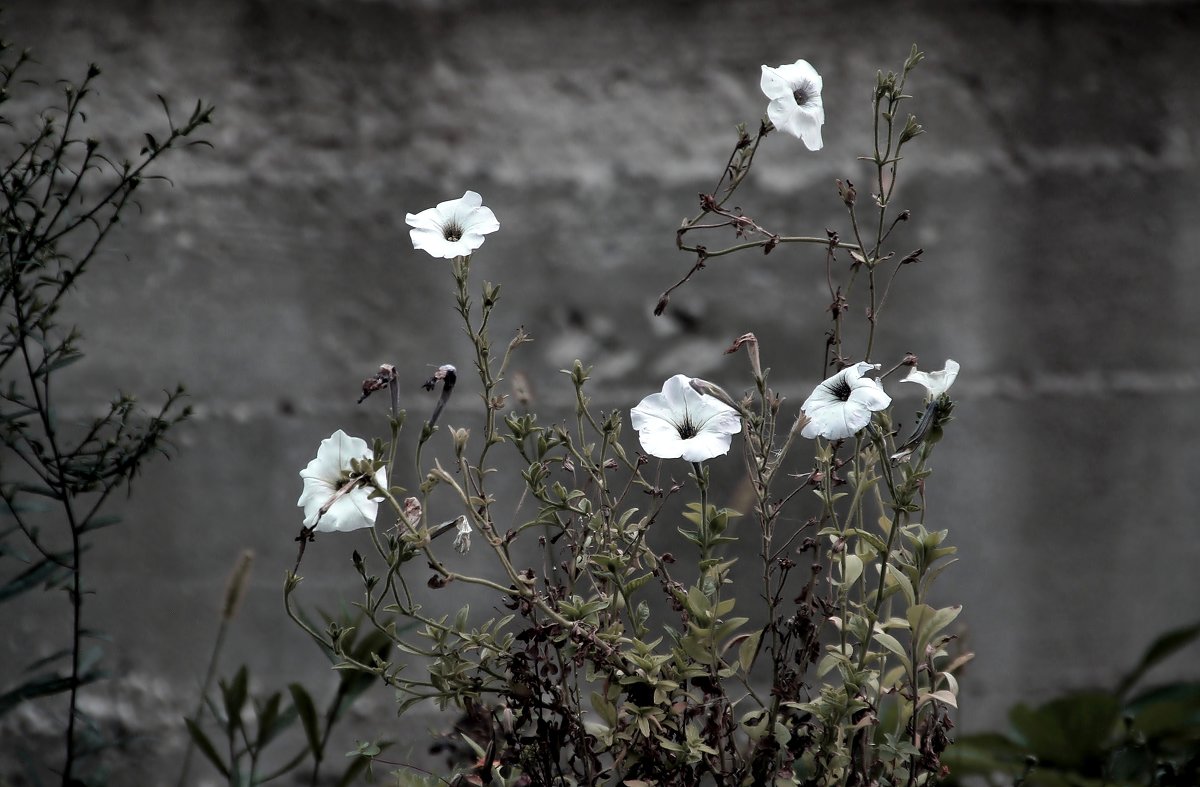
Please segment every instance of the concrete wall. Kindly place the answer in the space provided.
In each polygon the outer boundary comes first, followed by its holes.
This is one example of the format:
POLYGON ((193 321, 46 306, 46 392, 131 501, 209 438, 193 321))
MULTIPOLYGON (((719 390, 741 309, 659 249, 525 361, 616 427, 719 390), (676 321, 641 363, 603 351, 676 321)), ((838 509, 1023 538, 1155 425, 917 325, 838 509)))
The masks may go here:
MULTIPOLYGON (((896 203, 914 212, 901 247, 925 247, 924 261, 899 280, 881 359, 915 351, 928 362, 961 361, 958 419, 938 454, 928 524, 950 528, 962 560, 942 578, 941 599, 965 604, 963 638, 979 656, 963 680, 962 729, 997 726, 1011 701, 1114 679, 1154 633, 1200 617, 1197 459, 1200 314, 1200 205, 1194 45, 1200 32, 1200 7, 1188 3, 916 2, 907 4, 758 2, 622 3, 176 0, 11 1, 4 12, 5 37, 34 48, 47 76, 80 76, 89 60, 103 66, 91 133, 134 142, 160 122, 156 91, 185 107, 200 97, 217 105, 214 146, 168 164, 174 188, 154 187, 78 292, 71 315, 87 337, 64 407, 81 415, 118 388, 146 396, 185 381, 198 415, 178 432, 179 456, 151 467, 121 509, 126 521, 92 551, 88 625, 110 632, 114 682, 88 692, 93 707, 150 736, 140 768, 177 761, 182 742, 179 714, 195 700, 228 571, 243 548, 258 553, 252 582, 223 664, 249 663, 261 689, 326 681, 321 658, 281 613, 281 579, 294 560, 299 470, 328 433, 383 434, 381 408, 354 405, 359 382, 384 360, 400 366, 414 419, 432 404, 416 387, 434 363, 470 363, 452 313, 449 269, 410 248, 403 216, 474 188, 503 222, 477 259, 476 270, 506 286, 496 337, 523 325, 538 339, 520 359, 547 414, 562 406, 569 392, 554 371, 580 357, 596 365, 596 405, 626 408, 680 369, 740 388, 744 361, 719 354, 735 335, 757 332, 775 383, 797 406, 818 379, 825 320, 821 253, 807 248, 716 260, 674 298, 668 317, 650 316, 657 295, 692 263, 673 249, 673 230, 717 177, 737 122, 760 117, 759 67, 808 58, 825 75, 826 149, 815 155, 783 136, 769 138, 739 204, 764 223, 811 233, 846 225, 833 178, 866 182, 870 90, 876 68, 897 68, 914 40, 930 55, 912 79, 913 108, 929 133, 911 147, 896 203)), ((0 670, 60 647, 68 631, 66 604, 52 599, 6 613, 0 670)), ((332 609, 354 597, 348 551, 368 544, 363 533, 319 539, 304 560, 304 598, 332 609)), ((397 723, 383 691, 356 722, 359 733, 419 736, 426 721, 397 723)), ((469 379, 444 419, 453 425, 476 423, 469 379)), ((0 745, 54 720, 29 709, 0 745)), ((902 414, 917 407, 916 394, 892 385, 902 414)))

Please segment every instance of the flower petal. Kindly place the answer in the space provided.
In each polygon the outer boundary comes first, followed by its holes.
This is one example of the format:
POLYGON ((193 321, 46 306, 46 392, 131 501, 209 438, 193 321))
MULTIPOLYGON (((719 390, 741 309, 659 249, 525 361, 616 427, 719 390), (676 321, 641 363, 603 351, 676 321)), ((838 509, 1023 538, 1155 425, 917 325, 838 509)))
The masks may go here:
POLYGON ((684 452, 684 442, 679 433, 678 428, 664 421, 657 421, 651 426, 644 426, 638 430, 639 442, 643 450, 649 455, 664 459, 679 458, 684 452))
POLYGON ((814 151, 820 150, 823 146, 821 131, 822 120, 812 111, 802 108, 797 108, 780 124, 775 124, 782 130, 802 140, 808 149, 814 151))
POLYGON ((482 235, 496 231, 501 227, 493 211, 485 206, 473 208, 473 209, 459 216, 461 224, 466 232, 482 235))
POLYGON ((847 403, 852 403, 866 407, 870 411, 880 411, 886 409, 891 403, 891 398, 872 380, 872 385, 864 385, 853 388, 847 403))
POLYGON ((789 90, 800 84, 808 84, 815 94, 819 94, 823 88, 823 79, 813 66, 805 60, 801 59, 792 64, 782 65, 777 68, 776 72, 789 86, 789 90))
POLYGON ((690 462, 700 462, 728 453, 731 442, 731 434, 706 431, 702 431, 691 438, 680 441, 681 447, 680 458, 690 462))
POLYGON ((960 367, 959 363, 948 358, 942 370, 927 373, 919 371, 914 367, 901 382, 911 382, 920 384, 926 388, 928 398, 935 398, 946 392, 956 380, 960 367))
POLYGON ((766 98, 773 100, 792 96, 792 88, 786 79, 777 70, 762 64, 762 72, 760 82, 760 87, 766 98))
POLYGON ((435 209, 439 214, 445 217, 454 217, 461 208, 464 212, 482 205, 482 198, 480 194, 471 190, 467 190, 461 198, 449 200, 438 203, 435 209))

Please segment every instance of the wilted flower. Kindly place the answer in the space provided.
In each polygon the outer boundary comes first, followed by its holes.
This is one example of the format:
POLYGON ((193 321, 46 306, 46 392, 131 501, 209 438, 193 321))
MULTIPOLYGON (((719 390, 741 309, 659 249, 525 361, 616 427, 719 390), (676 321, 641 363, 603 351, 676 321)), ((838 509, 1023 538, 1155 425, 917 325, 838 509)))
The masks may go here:
POLYGON ((461 554, 466 554, 471 549, 470 537, 472 533, 472 527, 465 515, 460 515, 457 521, 456 530, 456 534, 453 543, 454 549, 461 554))
POLYGON ((666 380, 660 393, 650 394, 631 410, 631 425, 638 431, 640 444, 647 453, 659 458, 680 458, 692 462, 699 462, 727 453, 730 447, 732 435, 741 431, 741 417, 735 409, 711 396, 702 394, 691 386, 691 378, 680 373, 666 380))
POLYGON ((919 383, 927 389, 927 399, 935 399, 948 390, 954 382, 960 369, 959 363, 948 358, 942 370, 927 373, 919 371, 913 366, 908 375, 900 382, 908 382, 919 383))
POLYGON ((891 400, 876 380, 862 376, 869 371, 880 367, 876 364, 860 362, 841 371, 822 382, 803 403, 802 410, 811 420, 803 427, 802 435, 810 439, 819 436, 832 440, 846 438, 856 433, 869 423, 872 412, 883 410, 890 405, 891 400))
POLYGON ((321 442, 316 457, 299 473, 303 480, 303 491, 296 505, 304 508, 304 526, 323 532, 344 532, 373 526, 379 505, 378 501, 371 499, 373 488, 387 489, 386 472, 382 467, 369 477, 363 474, 356 475, 351 463, 356 460, 368 465, 373 459, 372 451, 363 439, 348 436, 340 429, 321 442))
POLYGON ((822 78, 808 62, 802 59, 790 65, 781 65, 775 68, 762 65, 761 88, 770 101, 767 111, 768 117, 775 127, 802 140, 809 150, 815 151, 823 148, 821 129, 825 119, 821 94, 823 83, 822 78))
POLYGON ((406 223, 413 228, 410 235, 414 248, 424 250, 432 256, 447 259, 468 255, 484 243, 484 235, 498 230, 500 225, 492 210, 483 206, 481 197, 478 193, 467 190, 462 198, 441 202, 435 207, 424 210, 417 214, 406 214, 406 223))

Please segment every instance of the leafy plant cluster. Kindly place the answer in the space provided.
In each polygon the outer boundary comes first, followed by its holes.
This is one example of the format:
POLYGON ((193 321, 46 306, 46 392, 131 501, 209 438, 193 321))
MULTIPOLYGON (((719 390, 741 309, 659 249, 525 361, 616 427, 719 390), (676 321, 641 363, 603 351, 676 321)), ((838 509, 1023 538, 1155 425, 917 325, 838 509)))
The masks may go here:
POLYGON ((1178 787, 1200 784, 1200 680, 1180 680, 1145 687, 1146 673, 1200 638, 1200 623, 1165 632, 1150 644, 1136 666, 1109 688, 1069 691, 1035 707, 1019 702, 1009 712, 1011 730, 1005 733, 983 733, 961 737, 946 755, 954 778, 948 785, 968 784, 970 779, 991 785, 1021 784, 1027 787, 1178 787))
MULTIPOLYGON (((61 412, 62 392, 71 386, 63 371, 82 357, 80 332, 58 318, 83 274, 91 269, 103 244, 144 188, 160 159, 183 146, 199 144, 195 134, 210 121, 212 108, 199 103, 185 119, 174 118, 161 96, 167 129, 157 137, 147 132, 140 153, 132 160, 115 158, 98 139, 84 136, 85 108, 100 70, 91 65, 80 82, 59 82, 57 102, 37 113, 32 123, 11 114, 14 100, 39 87, 25 76, 31 56, 0 41, 0 291, 0 503, 0 604, 14 605, 40 591, 51 591, 66 604, 60 648, 0 680, 0 718, 27 702, 65 695, 62 765, 55 768, 65 785, 101 781, 105 772, 96 755, 119 743, 79 703, 81 689, 105 677, 100 642, 104 637, 85 623, 84 600, 96 590, 84 582, 85 556, 98 531, 118 521, 107 509, 115 494, 128 491, 142 464, 154 454, 168 452, 167 433, 190 413, 180 402, 182 389, 170 390, 157 410, 146 415, 131 396, 117 395, 99 416, 83 424, 61 412)), ((35 780, 40 753, 12 740, 13 751, 23 756, 35 780)), ((60 713, 59 704, 43 703, 48 713, 60 713)))
MULTIPOLYGON (((515 351, 531 338, 521 329, 504 348, 493 345, 488 328, 502 288, 484 281, 477 303, 471 289, 472 254, 452 261, 456 309, 472 345, 483 413, 480 427, 449 429, 452 460, 426 459, 425 448, 439 431, 435 416, 424 423, 417 443, 412 490, 395 485, 399 436, 404 423, 395 367, 385 366, 363 391, 391 389, 390 439, 346 464, 320 514, 364 489, 392 511, 387 525, 369 529, 374 551, 351 560, 363 583, 362 624, 392 646, 366 660, 349 646, 358 632, 337 624, 315 628, 296 610, 300 560, 284 586, 288 611, 299 626, 339 657, 339 669, 372 675, 396 692, 401 713, 426 702, 460 711, 468 760, 439 783, 513 785, 925 785, 940 779, 959 688, 954 674, 970 655, 954 652, 952 626, 960 608, 931 605, 931 584, 953 559, 947 531, 926 526, 924 515, 933 452, 954 406, 943 390, 932 394, 907 440, 886 408, 848 437, 807 442, 808 414, 788 412, 783 394, 771 388, 756 336, 744 334, 729 349, 749 359, 747 394, 735 398, 711 382, 691 380, 694 390, 735 410, 743 425, 742 460, 754 507, 745 515, 712 502, 714 463, 692 462, 686 481, 675 480, 679 460, 660 461, 626 446, 623 412, 597 412, 587 395, 590 369, 578 361, 566 373, 575 393, 574 419, 545 424, 504 381, 515 351), (508 611, 498 617, 463 607, 450 616, 425 611, 430 599, 461 585, 487 589, 508 611), (756 542, 758 587, 733 586, 731 544, 756 542), (496 476, 519 472, 525 492, 515 508, 496 501, 496 476), (473 538, 488 555, 489 572, 471 573, 456 554, 473 538), (665 549, 678 531, 687 547, 677 555, 665 549), (454 552, 441 536, 456 531, 454 552)), ((923 57, 914 47, 899 73, 881 73, 871 91, 875 147, 864 157, 873 171, 873 195, 861 200, 849 179, 836 184, 848 219, 846 232, 791 236, 768 229, 729 203, 774 127, 765 120, 753 135, 743 127, 714 191, 700 196, 700 212, 677 231, 678 247, 697 256, 692 270, 659 299, 660 314, 674 290, 719 256, 746 251, 780 254, 791 243, 820 252, 830 299, 824 358, 832 373, 872 360, 877 328, 896 274, 921 258, 921 250, 897 252, 891 245, 911 214, 892 209, 904 149, 923 129, 902 111, 907 78, 923 57), (852 300, 862 298, 865 342, 854 348, 845 330, 852 300), (729 246, 694 242, 698 232, 729 246)), ((428 386, 444 385, 438 412, 454 385, 453 367, 443 367, 428 386)), ((917 361, 910 356, 896 359, 883 378, 917 361)), ((300 532, 301 556, 316 527, 311 523, 300 532)), ((361 755, 387 763, 366 743, 361 755)))

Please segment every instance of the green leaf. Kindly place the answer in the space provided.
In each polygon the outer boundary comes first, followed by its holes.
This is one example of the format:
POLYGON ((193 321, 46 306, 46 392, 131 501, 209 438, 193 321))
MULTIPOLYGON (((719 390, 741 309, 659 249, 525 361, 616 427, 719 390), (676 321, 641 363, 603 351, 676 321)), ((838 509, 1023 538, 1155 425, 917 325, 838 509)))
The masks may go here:
POLYGON ((227 684, 221 680, 220 685, 227 719, 231 729, 236 729, 240 722, 241 712, 246 702, 248 677, 246 668, 244 664, 235 675, 231 683, 227 684))
POLYGON ((890 563, 887 566, 889 582, 893 583, 899 587, 904 595, 909 607, 913 606, 916 602, 914 590, 911 582, 903 572, 890 563))
POLYGON ((685 603, 689 613, 694 617, 706 624, 711 621, 712 613, 712 609, 710 601, 698 587, 693 586, 688 589, 685 603))
POLYGON ((1176 652, 1185 647, 1200 636, 1200 622, 1169 631, 1157 638, 1144 653, 1139 663, 1131 672, 1124 676, 1118 685, 1117 694, 1124 696, 1135 683, 1149 670, 1176 652))
POLYGON ((35 588, 44 581, 49 582, 60 572, 67 574, 69 570, 48 559, 44 559, 29 568, 5 584, 0 587, 0 602, 35 588))
POLYGON ((27 681, 0 696, 0 717, 24 701, 28 699, 62 693, 70 690, 72 683, 70 676, 61 676, 52 674, 38 677, 27 681))
POLYGON ((53 662, 71 656, 74 650, 70 648, 64 648, 25 666, 23 671, 28 672, 32 672, 42 667, 48 666, 53 662))
POLYGON ((762 631, 760 630, 746 636, 741 642, 738 647, 738 662, 744 672, 749 673, 760 642, 762 631))
POLYGON ((218 771, 227 779, 230 775, 230 768, 224 764, 212 742, 193 719, 185 718, 185 723, 192 739, 198 748, 218 771))
POLYGON ((311 751, 315 755, 321 751, 321 741, 320 730, 314 703, 305 688, 300 683, 291 683, 288 687, 292 697, 294 706, 298 713, 311 751))
POLYGON ((1150 739, 1174 738, 1180 740, 1200 741, 1200 683, 1194 682, 1170 684, 1147 691, 1129 702, 1125 711, 1133 718, 1133 725, 1136 730, 1150 739))
MULTIPOLYGON (((357 698, 369 688, 375 685, 377 679, 375 675, 357 670, 340 671, 340 681, 337 694, 333 700, 327 714, 328 723, 333 723, 354 703, 357 698)), ((377 629, 373 629, 354 644, 351 654, 356 661, 365 664, 372 664, 374 655, 383 660, 391 649, 391 642, 385 633, 377 629)), ((398 634, 416 627, 414 623, 400 627, 398 634)))
POLYGON ((1021 772, 1026 752, 1017 744, 1002 735, 994 733, 959 736, 955 741, 941 756, 941 762, 949 768, 955 777, 978 776, 990 777, 997 772, 1005 772, 1015 776, 1021 772))
POLYGON ((343 773, 338 782, 338 787, 348 787, 358 782, 358 777, 369 768, 372 760, 367 756, 361 755, 354 757, 350 764, 343 773))
MULTIPOLYGON (((861 538, 873 547, 879 553, 887 552, 887 546, 885 541, 869 531, 858 529, 852 529, 851 532, 861 538)), ((837 532, 835 529, 833 532, 837 532)))
POLYGON ((961 611, 961 606, 957 605, 936 610, 926 604, 921 604, 909 607, 906 614, 911 627, 913 637, 916 643, 916 649, 918 653, 923 652, 931 640, 935 636, 958 616, 961 611))
POLYGON ((265 746, 296 719, 297 713, 294 707, 290 708, 281 715, 279 711, 282 698, 281 693, 277 692, 269 697, 266 702, 260 705, 256 704, 257 728, 256 748, 261 750, 265 746))
POLYGON ((863 566, 862 559, 855 555, 849 554, 844 557, 844 568, 843 585, 848 586, 853 585, 862 574, 863 566))
POLYGON ((117 524, 121 521, 121 517, 114 515, 97 515, 89 518, 79 528, 80 533, 97 530, 117 524))
POLYGON ((873 639, 900 659, 909 673, 912 669, 911 662, 902 644, 894 637, 882 631, 878 631, 873 634, 873 639))
POLYGON ((593 691, 590 695, 590 701, 592 709, 611 727, 617 726, 618 716, 616 707, 605 697, 597 692, 593 691))
POLYGON ((1101 763, 1120 718, 1120 704, 1112 693, 1101 691, 1084 691, 1066 695, 1033 709, 1021 703, 1010 711, 1010 720, 1018 737, 1043 764, 1073 769, 1079 769, 1101 763))

